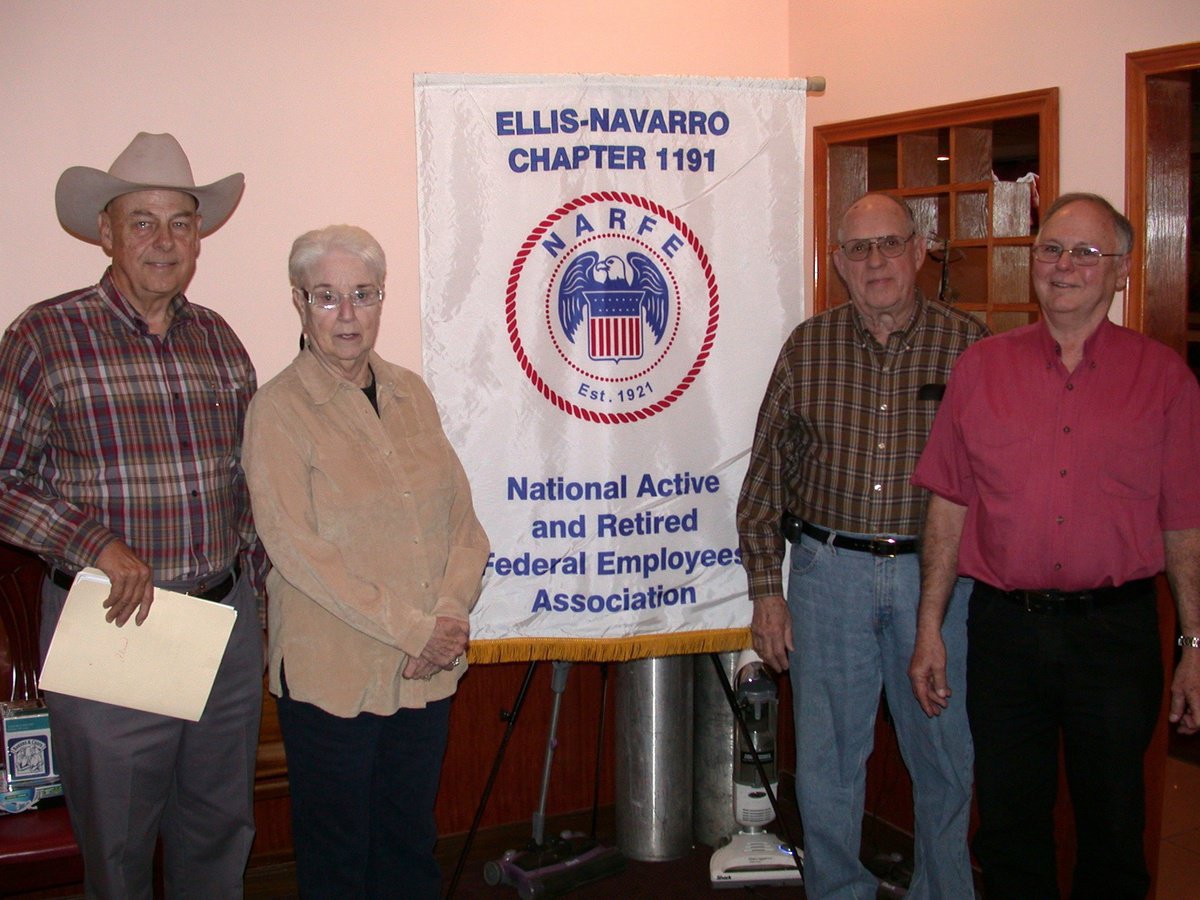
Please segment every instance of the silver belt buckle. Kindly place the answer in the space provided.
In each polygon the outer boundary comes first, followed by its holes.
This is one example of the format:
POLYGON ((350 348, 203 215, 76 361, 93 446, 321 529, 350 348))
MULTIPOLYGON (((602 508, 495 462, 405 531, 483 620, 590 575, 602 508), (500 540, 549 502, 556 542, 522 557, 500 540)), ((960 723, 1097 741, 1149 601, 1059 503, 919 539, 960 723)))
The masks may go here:
POLYGON ((886 551, 882 552, 876 551, 875 555, 886 558, 894 558, 898 555, 895 549, 899 542, 895 537, 881 535, 877 535, 872 540, 877 544, 882 544, 890 546, 890 552, 886 551))

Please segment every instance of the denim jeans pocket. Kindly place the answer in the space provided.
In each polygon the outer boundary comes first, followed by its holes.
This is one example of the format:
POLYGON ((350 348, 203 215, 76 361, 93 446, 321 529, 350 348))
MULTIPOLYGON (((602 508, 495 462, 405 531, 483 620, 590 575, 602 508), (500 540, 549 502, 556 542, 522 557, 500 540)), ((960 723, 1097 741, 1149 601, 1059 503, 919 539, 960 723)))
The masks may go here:
POLYGON ((822 544, 809 540, 804 540, 791 544, 790 570, 792 575, 803 575, 813 570, 817 565, 819 554, 824 548, 822 544))

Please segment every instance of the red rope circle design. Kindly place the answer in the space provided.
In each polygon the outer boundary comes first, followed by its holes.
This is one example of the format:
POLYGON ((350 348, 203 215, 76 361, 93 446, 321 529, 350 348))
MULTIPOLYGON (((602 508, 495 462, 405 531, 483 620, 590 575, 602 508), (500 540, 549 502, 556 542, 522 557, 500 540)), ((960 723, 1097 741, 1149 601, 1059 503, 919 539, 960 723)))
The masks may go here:
POLYGON ((710 355, 719 317, 719 295, 714 274, 706 252, 695 235, 687 225, 670 211, 647 198, 623 192, 601 191, 581 196, 565 203, 540 222, 521 245, 509 273, 505 301, 505 322, 509 337, 521 369, 540 393, 558 408, 582 420, 603 424, 619 424, 646 419, 664 410, 679 398, 694 381, 710 355), (634 205, 667 219, 682 233, 702 266, 709 295, 709 315, 704 337, 694 363, 676 387, 661 400, 631 412, 603 413, 584 409, 563 398, 546 383, 534 368, 525 351, 516 324, 516 294, 521 272, 529 255, 545 233, 556 222, 579 207, 598 201, 614 201, 634 205))

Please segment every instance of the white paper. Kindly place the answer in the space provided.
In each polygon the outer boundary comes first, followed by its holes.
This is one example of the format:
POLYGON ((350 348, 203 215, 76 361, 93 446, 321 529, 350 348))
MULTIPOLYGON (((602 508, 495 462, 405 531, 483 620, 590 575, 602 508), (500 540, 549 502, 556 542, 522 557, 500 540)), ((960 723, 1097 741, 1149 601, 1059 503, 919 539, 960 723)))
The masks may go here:
POLYGON ((144 623, 138 626, 132 617, 120 628, 105 620, 104 602, 110 591, 110 580, 98 569, 90 568, 80 571, 69 593, 45 659, 39 683, 41 689, 198 722, 206 703, 238 613, 230 606, 156 588, 154 602, 144 623))

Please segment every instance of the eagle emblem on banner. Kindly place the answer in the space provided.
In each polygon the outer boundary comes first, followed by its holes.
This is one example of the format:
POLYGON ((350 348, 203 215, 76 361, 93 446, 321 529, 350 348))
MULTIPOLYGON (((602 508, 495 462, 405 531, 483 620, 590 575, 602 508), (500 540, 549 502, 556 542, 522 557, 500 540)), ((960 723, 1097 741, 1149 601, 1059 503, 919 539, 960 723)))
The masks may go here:
POLYGON ((587 320, 586 336, 588 356, 593 360, 634 360, 643 358, 645 333, 648 327, 656 345, 663 339, 670 313, 669 289, 663 274, 651 258, 639 252, 630 252, 623 258, 617 253, 601 259, 599 253, 591 251, 579 254, 568 266, 561 280, 558 297, 558 315, 565 338, 573 344, 581 325, 587 320))
POLYGON ((634 194, 600 191, 567 200, 539 221, 521 244, 509 271, 505 294, 504 321, 517 362, 534 387, 558 409, 588 421, 609 424, 642 421, 670 407, 696 381, 716 341, 719 317, 718 281, 701 240, 678 214, 651 199, 634 194))

